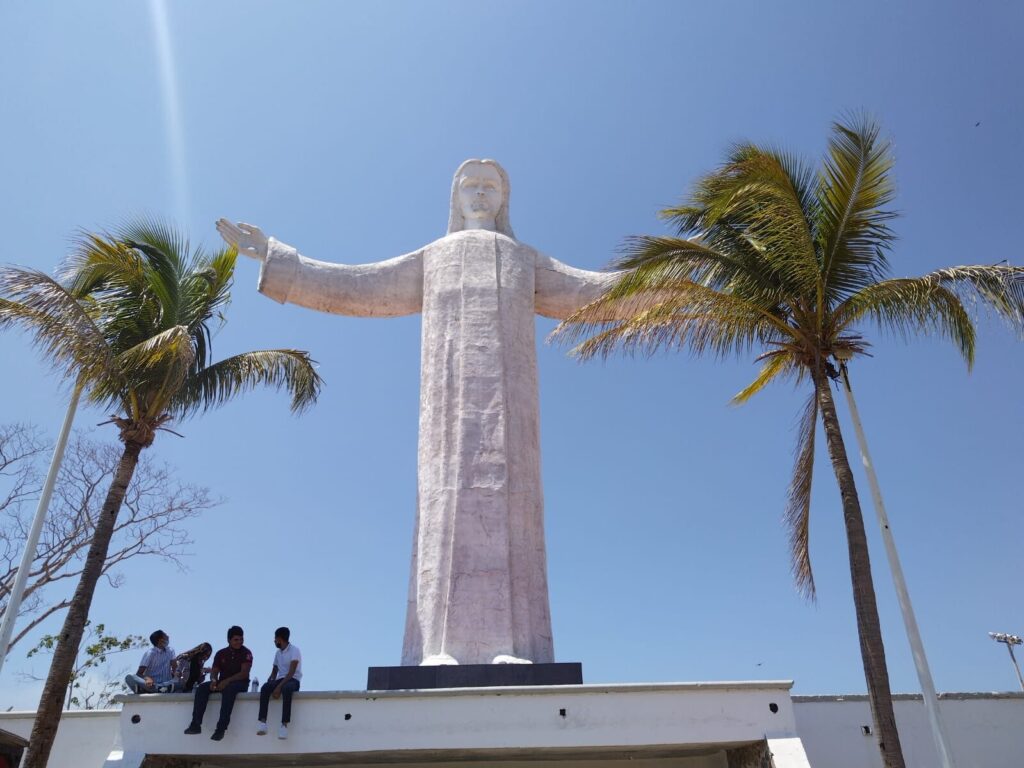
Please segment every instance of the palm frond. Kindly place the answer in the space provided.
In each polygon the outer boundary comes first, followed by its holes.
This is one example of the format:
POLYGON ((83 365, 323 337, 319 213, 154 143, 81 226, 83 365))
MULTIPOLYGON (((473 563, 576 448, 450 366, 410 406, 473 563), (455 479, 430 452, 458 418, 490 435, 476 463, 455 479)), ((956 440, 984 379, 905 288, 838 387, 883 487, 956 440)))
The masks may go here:
POLYGON ((307 352, 287 349, 277 349, 243 353, 218 362, 189 377, 169 406, 169 412, 182 417, 205 411, 222 405, 241 392, 248 391, 258 386, 267 386, 277 389, 286 388, 291 396, 291 410, 300 413, 315 402, 323 382, 307 352))
POLYGON ((112 236, 99 235, 85 232, 80 234, 71 253, 63 266, 62 278, 73 294, 82 298, 98 310, 94 312, 97 324, 112 349, 123 350, 140 343, 155 332, 162 330, 166 313, 152 285, 152 273, 144 254, 112 236))
POLYGON ((772 157, 778 165, 784 177, 800 207, 811 241, 810 245, 813 250, 813 226, 817 220, 819 203, 817 199, 817 170, 803 158, 783 148, 773 147, 761 150, 766 154, 772 157))
POLYGON ((797 426, 797 441, 793 474, 788 491, 787 502, 784 518, 789 537, 792 573, 799 592, 811 601, 815 599, 816 591, 810 557, 809 541, 810 509, 818 410, 817 394, 811 393, 797 426))
POLYGON ((721 229, 733 242, 738 234, 750 246, 740 251, 753 258, 750 266, 757 265, 756 270, 772 277, 785 290, 800 293, 814 292, 819 275, 810 220, 806 215, 813 210, 810 188, 810 171, 793 158, 773 150, 744 143, 735 149, 726 165, 698 181, 687 205, 662 211, 662 216, 672 221, 680 232, 698 234, 713 247, 720 250, 716 230, 721 229))
POLYGON ((68 378, 85 379, 109 373, 114 367, 113 357, 104 337, 81 300, 77 300, 67 289, 49 275, 33 270, 14 267, 0 268, 0 317, 0 324, 18 325, 31 336, 34 344, 53 368, 68 378))
POLYGON ((752 397, 759 392, 772 381, 782 375, 793 373, 795 366, 789 351, 784 349, 770 351, 761 357, 765 362, 757 376, 752 383, 735 395, 732 399, 732 403, 736 405, 744 404, 752 397))
POLYGON ((790 339, 791 330, 784 320, 754 303, 735 295, 718 291, 691 281, 681 280, 673 282, 657 279, 657 288, 647 292, 637 290, 632 296, 618 298, 612 289, 604 296, 582 308, 558 325, 552 335, 553 339, 571 343, 589 334, 595 334, 573 349, 571 354, 584 360, 594 357, 606 357, 618 349, 629 354, 640 353, 650 355, 664 348, 686 348, 695 355, 710 353, 723 357, 749 350, 753 344, 790 339))
POLYGON ((117 227, 114 234, 121 240, 131 240, 148 245, 165 254, 172 255, 177 260, 184 264, 188 263, 190 246, 187 236, 180 230, 161 217, 143 214, 131 217, 117 227))
POLYGON ((886 280, 863 288, 837 307, 834 314, 835 327, 840 331, 866 318, 906 341, 919 334, 936 334, 953 341, 969 367, 973 366, 976 336, 973 320, 964 306, 965 299, 995 312, 1018 329, 1024 329, 1024 268, 1003 266, 965 266, 939 270, 918 278, 903 278, 886 280))
POLYGON ((745 251, 719 250, 707 245, 703 238, 683 239, 679 238, 639 236, 627 239, 622 256, 613 262, 613 267, 623 271, 623 277, 610 289, 612 297, 618 298, 661 290, 664 285, 673 285, 681 281, 691 281, 718 290, 729 290, 743 295, 749 300, 767 308, 774 307, 785 300, 787 294, 778 277, 772 270, 766 268, 762 257, 752 247, 745 251))
POLYGON ((62 266, 60 277, 74 297, 84 297, 98 291, 111 289, 107 282, 112 281, 123 289, 127 286, 138 295, 145 291, 145 273, 143 263, 131 248, 115 238, 81 230, 75 239, 70 253, 62 266))
POLYGON ((124 244, 140 253, 147 275, 147 289, 156 300, 155 305, 159 308, 158 325, 159 329, 164 330, 183 324, 181 295, 182 281, 189 271, 188 264, 183 263, 181 252, 166 250, 171 245, 163 243, 163 237, 149 235, 150 242, 134 239, 135 235, 146 236, 146 231, 140 227, 127 228, 118 235, 124 244))
POLYGON ((819 277, 810 215, 815 211, 811 168, 796 157, 776 149, 747 144, 734 151, 734 162, 740 184, 732 192, 734 197, 725 210, 727 219, 744 222, 744 229, 749 239, 762 244, 772 264, 796 277, 790 283, 804 291, 815 287, 819 277))
POLYGON ((1024 267, 1001 265, 972 265, 940 269, 926 275, 922 279, 931 280, 955 292, 961 300, 977 305, 983 310, 992 311, 1019 332, 1024 328, 1024 267))
POLYGON ((886 253, 895 237, 887 223, 897 214, 883 209, 895 197, 891 175, 893 163, 890 142, 879 139, 880 127, 865 117, 851 128, 835 122, 816 195, 819 205, 815 230, 821 252, 823 278, 827 295, 834 303, 867 285, 888 277, 889 267, 886 253))
POLYGON ((127 418, 136 420, 161 416, 168 399, 187 377, 193 356, 189 335, 182 325, 155 335, 117 355, 112 369, 90 379, 88 397, 91 403, 117 410, 122 410, 127 418))
POLYGON ((229 302, 237 253, 233 248, 215 252, 210 256, 202 254, 195 269, 186 276, 182 285, 182 318, 192 331, 195 344, 195 370, 200 370, 209 363, 212 353, 212 332, 209 322, 216 316, 223 323, 222 311, 229 302))
POLYGON ((292 397, 292 410, 301 411, 313 404, 323 383, 307 353, 290 350, 274 350, 241 354, 211 366, 211 321, 228 303, 237 253, 230 248, 207 255, 201 248, 189 253, 187 240, 170 227, 156 220, 138 219, 125 225, 114 235, 81 233, 58 281, 44 274, 13 268, 0 270, 0 325, 19 325, 33 334, 37 345, 61 373, 76 380, 92 402, 111 406, 123 439, 149 445, 155 429, 172 418, 207 410, 258 384, 287 389, 292 397))
POLYGON ((228 304, 237 260, 237 251, 232 248, 217 251, 209 255, 203 254, 188 284, 190 302, 189 309, 189 317, 195 321, 202 317, 204 321, 212 317, 228 304))

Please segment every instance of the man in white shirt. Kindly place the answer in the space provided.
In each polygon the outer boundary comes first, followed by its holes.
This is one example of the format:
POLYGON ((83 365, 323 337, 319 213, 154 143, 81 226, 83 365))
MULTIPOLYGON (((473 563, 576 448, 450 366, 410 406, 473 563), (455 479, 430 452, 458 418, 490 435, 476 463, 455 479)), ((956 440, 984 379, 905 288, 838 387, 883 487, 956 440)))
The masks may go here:
POLYGON ((125 683, 134 693, 170 692, 174 686, 174 674, 176 670, 175 652, 169 645, 169 636, 159 628, 150 635, 152 646, 144 655, 136 674, 126 676, 125 683))
POLYGON ((290 642, 290 631, 288 627, 279 627, 275 632, 274 644, 277 648, 272 671, 266 683, 261 687, 257 734, 264 735, 268 730, 267 721, 270 698, 278 699, 283 698, 281 725, 278 732, 278 739, 286 739, 290 720, 292 696, 300 687, 300 680, 302 676, 302 659, 300 649, 290 642))

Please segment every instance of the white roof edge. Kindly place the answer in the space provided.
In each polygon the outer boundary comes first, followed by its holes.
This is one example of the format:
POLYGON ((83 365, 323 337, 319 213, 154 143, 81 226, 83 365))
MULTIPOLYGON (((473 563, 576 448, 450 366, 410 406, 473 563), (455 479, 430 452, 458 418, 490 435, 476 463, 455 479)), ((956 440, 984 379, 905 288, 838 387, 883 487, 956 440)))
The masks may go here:
MULTIPOLYGON (((61 718, 101 718, 119 715, 121 710, 120 706, 115 708, 91 710, 63 710, 61 718)), ((5 719, 19 719, 27 717, 35 718, 36 710, 11 710, 0 712, 0 720, 5 719)))
MULTIPOLYGON (((600 684, 455 688, 397 690, 299 691, 294 696, 306 700, 322 699, 326 700, 359 699, 504 695, 508 696, 525 695, 546 695, 561 696, 600 693, 624 693, 747 690, 780 690, 789 691, 793 685, 793 680, 769 680, 765 681, 722 681, 655 683, 616 683, 600 684)), ((113 698, 118 703, 129 702, 139 704, 150 701, 155 703, 161 701, 192 700, 192 694, 174 694, 118 695, 113 698)), ((259 698, 257 693, 238 694, 240 698, 259 698)))
MULTIPOLYGON (((1008 692, 955 692, 937 693, 939 700, 966 700, 989 699, 1024 699, 1024 692, 1006 691, 1008 692)), ((869 700, 866 694, 840 694, 822 695, 791 695, 791 699, 795 703, 824 702, 860 702, 869 700)), ((922 693, 892 693, 893 701, 922 700, 922 693)))

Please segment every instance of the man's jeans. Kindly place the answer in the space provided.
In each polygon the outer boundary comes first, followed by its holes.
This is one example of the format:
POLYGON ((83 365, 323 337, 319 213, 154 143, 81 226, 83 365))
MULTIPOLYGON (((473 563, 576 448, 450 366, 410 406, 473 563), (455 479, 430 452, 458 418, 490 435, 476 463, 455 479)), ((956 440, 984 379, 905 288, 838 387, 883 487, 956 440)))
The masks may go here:
MULTIPOLYGON (((301 688, 299 680, 292 678, 282 684, 282 725, 290 722, 292 698, 293 694, 301 688)), ((269 704, 272 693, 281 682, 277 679, 263 684, 260 693, 260 704, 258 718, 259 722, 267 722, 269 704)))
POLYGON ((151 686, 147 684, 145 678, 134 674, 130 674, 125 677, 125 684, 135 693, 155 693, 161 688, 165 687, 169 689, 167 692, 172 692, 180 690, 180 682, 171 680, 155 683, 151 686))
MULTIPOLYGON (((239 680, 230 683, 220 691, 222 698, 219 718, 216 725, 216 730, 226 730, 230 722, 231 714, 237 694, 247 691, 248 680, 239 680)), ((205 682, 198 686, 195 690, 192 724, 201 725, 211 693, 210 689, 211 683, 205 682)))

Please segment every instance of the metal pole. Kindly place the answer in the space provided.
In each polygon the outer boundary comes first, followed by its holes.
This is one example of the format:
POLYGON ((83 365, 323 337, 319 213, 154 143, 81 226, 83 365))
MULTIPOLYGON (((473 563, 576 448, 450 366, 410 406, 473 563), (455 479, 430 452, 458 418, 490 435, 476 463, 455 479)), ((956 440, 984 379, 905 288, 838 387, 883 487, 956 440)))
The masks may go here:
POLYGON ((1013 645, 1024 645, 1024 639, 1016 635, 1006 633, 990 632, 989 636, 997 642, 1005 644, 1009 653, 1012 662, 1022 691, 1024 691, 1024 677, 1022 677, 1021 671, 1014 654, 1013 645))
POLYGON ((22 600, 31 565, 35 558, 37 546, 61 463, 79 400, 81 387, 75 386, 51 461, 50 466, 25 545, 21 561, 0 628, 0 672, 2 670, 17 616, 22 600))
POLYGON ((1024 691, 1024 677, 1022 677, 1021 671, 1015 657, 1011 644, 1007 643, 1007 648, 1015 669, 1022 691, 1024 691))
POLYGON ((927 712, 936 748, 941 764, 945 768, 954 768, 954 763, 939 709, 937 696, 897 551, 865 436, 844 362, 841 366, 845 394, 854 425, 863 463, 867 476, 901 611, 923 695, 924 704, 927 712))

